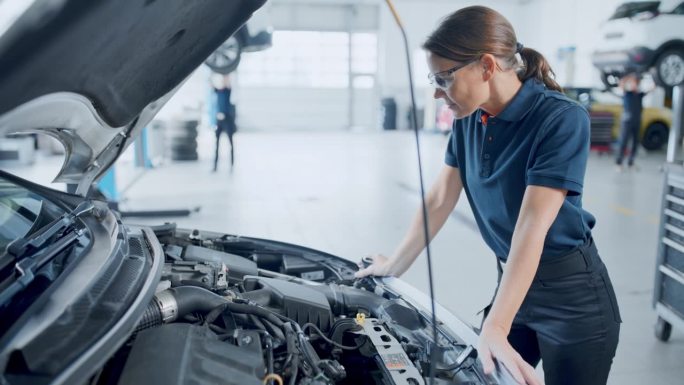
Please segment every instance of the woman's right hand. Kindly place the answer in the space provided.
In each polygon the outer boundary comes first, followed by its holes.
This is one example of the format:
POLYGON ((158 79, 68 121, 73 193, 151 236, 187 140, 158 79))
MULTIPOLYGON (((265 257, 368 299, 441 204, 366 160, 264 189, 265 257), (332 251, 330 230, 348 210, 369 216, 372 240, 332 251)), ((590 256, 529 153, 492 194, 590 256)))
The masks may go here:
POLYGON ((366 267, 363 266, 363 264, 359 263, 360 270, 355 273, 355 278, 360 278, 368 276, 392 276, 397 275, 393 268, 393 259, 392 259, 378 253, 377 255, 366 257, 371 260, 371 264, 366 267))

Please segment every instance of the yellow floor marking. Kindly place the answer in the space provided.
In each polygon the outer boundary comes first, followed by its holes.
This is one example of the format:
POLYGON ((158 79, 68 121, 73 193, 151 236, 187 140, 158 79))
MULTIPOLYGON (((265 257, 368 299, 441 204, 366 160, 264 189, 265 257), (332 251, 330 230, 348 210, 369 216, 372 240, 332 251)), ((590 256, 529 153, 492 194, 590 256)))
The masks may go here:
POLYGON ((614 205, 613 206, 612 208, 619 213, 620 213, 627 216, 633 216, 635 215, 635 211, 631 210, 631 209, 620 206, 614 205))

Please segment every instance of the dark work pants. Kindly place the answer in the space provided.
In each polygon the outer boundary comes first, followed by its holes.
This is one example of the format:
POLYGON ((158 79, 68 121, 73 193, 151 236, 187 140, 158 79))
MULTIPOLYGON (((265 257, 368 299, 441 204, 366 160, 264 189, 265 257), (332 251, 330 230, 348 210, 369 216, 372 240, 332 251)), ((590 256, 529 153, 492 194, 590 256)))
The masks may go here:
POLYGON ((629 166, 633 165, 639 144, 639 140, 640 118, 638 119, 629 119, 621 121, 621 130, 618 144, 619 150, 616 160, 617 165, 621 165, 623 161, 625 151, 629 143, 631 142, 631 146, 628 161, 629 166))
POLYGON ((515 350, 533 367, 542 361, 546 385, 605 385, 617 347, 621 320, 618 305, 610 279, 592 241, 566 255, 541 264, 532 284, 514 320, 508 339, 515 350))
POLYGON ((214 163, 214 170, 216 170, 218 165, 220 142, 221 133, 225 133, 228 137, 229 142, 230 146, 230 161, 231 167, 234 163, 234 149, 233 136, 235 131, 235 126, 234 122, 219 121, 215 132, 216 136, 216 141, 214 163))

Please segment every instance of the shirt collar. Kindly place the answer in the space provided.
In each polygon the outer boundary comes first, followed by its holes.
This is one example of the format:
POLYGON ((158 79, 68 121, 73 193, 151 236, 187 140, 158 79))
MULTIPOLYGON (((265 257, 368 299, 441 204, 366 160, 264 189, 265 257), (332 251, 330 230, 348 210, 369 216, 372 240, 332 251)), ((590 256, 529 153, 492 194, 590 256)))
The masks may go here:
POLYGON ((524 81, 520 89, 503 111, 496 115, 496 119, 514 122, 521 120, 532 108, 537 97, 544 89, 544 85, 540 82, 533 78, 531 78, 524 81))

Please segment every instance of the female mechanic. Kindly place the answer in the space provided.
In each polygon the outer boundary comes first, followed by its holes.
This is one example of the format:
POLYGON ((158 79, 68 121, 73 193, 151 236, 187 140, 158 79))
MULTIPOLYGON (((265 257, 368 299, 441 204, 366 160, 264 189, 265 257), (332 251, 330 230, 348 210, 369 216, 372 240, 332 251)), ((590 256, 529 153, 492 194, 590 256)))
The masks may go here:
MULTIPOLYGON (((540 384, 534 369, 541 359, 546 384, 605 385, 618 342, 621 319, 612 284, 591 236, 595 218, 582 207, 582 190, 589 149, 590 124, 587 111, 563 95, 545 58, 538 52, 519 43, 512 25, 499 13, 486 7, 474 6, 459 10, 447 17, 424 43, 435 98, 443 99, 456 116, 445 155, 445 166, 426 196, 430 240, 436 235, 453 210, 463 190, 473 211, 482 237, 498 259, 499 285, 482 324, 477 350, 486 373, 494 371, 494 360, 504 365, 519 383, 540 384)), ((368 267, 359 271, 356 276, 398 276, 405 272, 425 247, 422 210, 419 210, 407 233, 392 256, 375 255, 368 267)))

